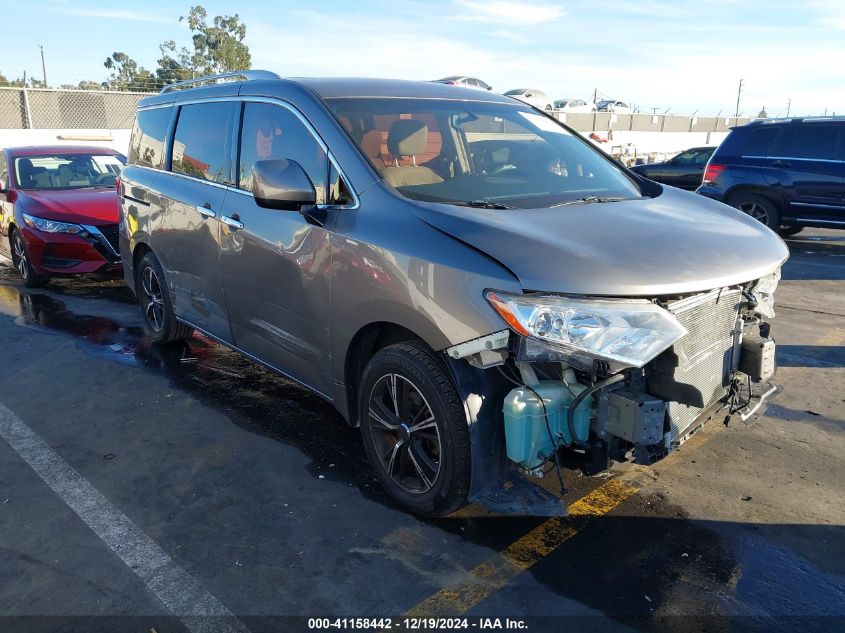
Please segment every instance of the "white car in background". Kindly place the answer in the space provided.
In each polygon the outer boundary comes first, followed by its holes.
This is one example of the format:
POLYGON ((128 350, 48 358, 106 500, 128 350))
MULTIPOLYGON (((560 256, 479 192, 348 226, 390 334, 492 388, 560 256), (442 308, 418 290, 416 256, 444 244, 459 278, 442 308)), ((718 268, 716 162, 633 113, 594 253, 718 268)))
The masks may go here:
POLYGON ((583 99, 573 98, 567 98, 554 101, 554 109, 569 113, 591 113, 596 111, 597 109, 596 105, 592 102, 583 99))
POLYGON ((627 103, 617 100, 609 99, 600 101, 596 104, 599 112, 612 112, 618 114, 632 114, 632 109, 627 103))
POLYGON ((478 78, 466 76, 451 76, 432 81, 438 83, 442 83, 450 85, 458 85, 475 88, 486 90, 492 90, 491 86, 478 78))
POLYGON ((504 93, 505 96, 512 97, 541 110, 552 111, 552 104, 548 96, 542 90, 526 88, 524 89, 515 89, 504 93))

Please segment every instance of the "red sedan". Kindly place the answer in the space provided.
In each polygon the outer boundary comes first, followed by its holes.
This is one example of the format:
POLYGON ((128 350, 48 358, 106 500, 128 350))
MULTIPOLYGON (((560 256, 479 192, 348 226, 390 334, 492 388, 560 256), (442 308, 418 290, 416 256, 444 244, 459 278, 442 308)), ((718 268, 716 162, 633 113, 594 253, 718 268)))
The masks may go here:
POLYGON ((36 147, 6 148, 0 152, 0 253, 11 259, 26 285, 31 287, 43 285, 52 276, 91 273, 117 273, 121 271, 118 241, 119 206, 115 188, 115 180, 125 163, 125 156, 110 149, 87 146, 46 146, 36 147))

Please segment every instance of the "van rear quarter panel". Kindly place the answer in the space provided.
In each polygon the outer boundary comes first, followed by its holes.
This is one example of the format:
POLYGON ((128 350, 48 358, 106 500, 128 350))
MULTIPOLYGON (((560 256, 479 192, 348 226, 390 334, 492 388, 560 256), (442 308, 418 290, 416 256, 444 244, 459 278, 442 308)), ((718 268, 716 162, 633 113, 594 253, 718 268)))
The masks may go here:
POLYGON ((161 214, 159 198, 155 193, 155 183, 159 175, 156 171, 127 164, 121 174, 120 179, 123 184, 123 196, 120 201, 123 228, 120 239, 121 256, 124 268, 124 277, 127 284, 134 290, 134 266, 133 255, 139 244, 149 245, 151 232, 150 223, 161 214))

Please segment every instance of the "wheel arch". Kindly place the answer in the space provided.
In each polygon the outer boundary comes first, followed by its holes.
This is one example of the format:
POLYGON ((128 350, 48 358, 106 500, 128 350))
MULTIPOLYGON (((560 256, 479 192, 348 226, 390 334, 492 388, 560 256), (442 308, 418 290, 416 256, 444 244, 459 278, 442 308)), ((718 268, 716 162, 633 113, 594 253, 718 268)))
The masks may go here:
POLYGON ((733 187, 726 192, 725 199, 726 203, 733 206, 732 201, 742 195, 757 195, 765 198, 773 204, 778 212, 782 214, 784 206, 780 197, 773 193, 770 188, 764 186, 753 184, 742 184, 733 187))
POLYGON ((359 426, 357 392, 364 369, 369 361, 378 351, 392 344, 408 341, 416 341, 425 345, 434 352, 431 346, 423 338, 404 326, 389 321, 380 321, 370 323, 360 328, 352 338, 347 348, 344 364, 343 382, 345 389, 343 404, 346 410, 344 416, 351 427, 359 426))
POLYGON ((138 265, 142 257, 148 252, 152 252, 152 248, 145 242, 138 242, 135 247, 132 253, 132 264, 133 286, 133 290, 138 290, 134 287, 137 285, 137 271, 138 265))

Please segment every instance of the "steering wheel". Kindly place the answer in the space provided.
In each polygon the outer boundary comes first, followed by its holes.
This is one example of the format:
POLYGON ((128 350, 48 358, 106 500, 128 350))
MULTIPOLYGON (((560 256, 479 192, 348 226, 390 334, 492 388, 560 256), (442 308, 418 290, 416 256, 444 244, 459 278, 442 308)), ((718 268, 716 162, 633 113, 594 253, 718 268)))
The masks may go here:
POLYGON ((491 175, 498 175, 507 172, 509 172, 520 169, 517 166, 509 163, 504 163, 492 169, 489 173, 491 175))

